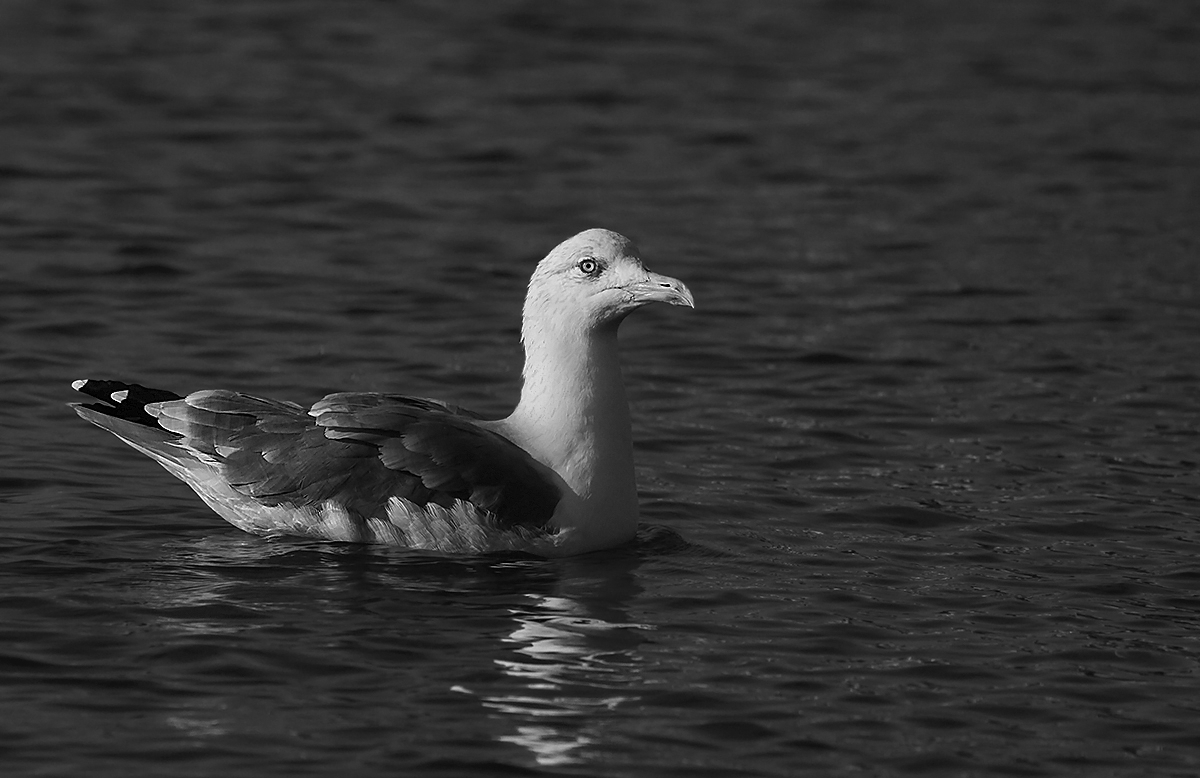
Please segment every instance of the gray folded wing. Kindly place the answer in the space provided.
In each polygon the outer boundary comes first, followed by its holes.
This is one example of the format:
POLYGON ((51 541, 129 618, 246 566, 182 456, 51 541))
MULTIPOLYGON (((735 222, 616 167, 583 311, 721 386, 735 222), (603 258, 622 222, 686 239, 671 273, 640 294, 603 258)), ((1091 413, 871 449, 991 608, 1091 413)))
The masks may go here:
POLYGON ((212 459, 228 483, 240 493, 267 505, 310 506, 332 499, 353 513, 364 517, 385 515, 387 502, 396 496, 422 506, 434 503, 448 508, 461 499, 490 514, 498 526, 546 529, 562 494, 554 475, 509 440, 477 425, 475 418, 456 408, 428 400, 386 394, 346 393, 329 395, 307 411, 300 406, 222 390, 196 392, 183 399, 151 404, 146 409, 162 427, 183 437, 182 443, 212 459))

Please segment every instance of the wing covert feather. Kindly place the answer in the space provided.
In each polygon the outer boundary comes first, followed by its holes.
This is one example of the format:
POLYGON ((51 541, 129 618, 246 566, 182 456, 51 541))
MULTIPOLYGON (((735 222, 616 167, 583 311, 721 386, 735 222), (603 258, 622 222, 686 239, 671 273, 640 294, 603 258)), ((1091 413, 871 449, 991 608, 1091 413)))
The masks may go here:
POLYGON ((331 439, 360 441, 378 446, 383 466, 417 475, 425 487, 438 493, 450 493, 494 514, 501 524, 543 525, 551 518, 562 494, 551 473, 510 440, 477 425, 476 417, 435 401, 395 395, 340 393, 315 404, 312 411, 331 439))

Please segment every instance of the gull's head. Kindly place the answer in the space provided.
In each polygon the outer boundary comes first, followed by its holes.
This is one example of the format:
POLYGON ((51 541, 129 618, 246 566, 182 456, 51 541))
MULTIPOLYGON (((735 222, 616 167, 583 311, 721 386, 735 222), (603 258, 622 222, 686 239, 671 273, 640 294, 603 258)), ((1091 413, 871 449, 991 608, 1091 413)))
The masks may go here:
POLYGON ((635 245, 622 235, 605 229, 589 229, 570 238, 557 246, 539 263, 530 280, 524 314, 526 326, 538 321, 542 326, 573 327, 581 326, 587 330, 601 329, 608 325, 616 326, 630 312, 649 303, 657 302, 694 307, 693 295, 680 280, 648 271, 642 263, 635 245))

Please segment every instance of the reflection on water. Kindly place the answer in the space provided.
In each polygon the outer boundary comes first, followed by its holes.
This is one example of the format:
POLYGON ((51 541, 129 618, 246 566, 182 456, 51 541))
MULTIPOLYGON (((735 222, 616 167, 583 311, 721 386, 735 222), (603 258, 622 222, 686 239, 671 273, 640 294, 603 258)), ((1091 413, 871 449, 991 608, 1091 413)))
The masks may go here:
POLYGON ((205 712, 188 710, 184 713, 167 716, 165 721, 168 726, 179 731, 192 738, 206 738, 217 737, 228 734, 229 731, 222 720, 218 718, 203 718, 205 712))
MULTIPOLYGON (((625 607, 642 591, 633 572, 642 561, 635 554, 617 553, 584 560, 452 559, 362 547, 288 540, 266 541, 224 529, 211 535, 181 538, 161 544, 159 558, 144 560, 119 589, 130 605, 144 614, 134 629, 140 649, 135 659, 172 693, 163 700, 152 719, 160 729, 178 733, 195 747, 201 742, 228 745, 250 736, 275 738, 320 737, 344 718, 366 721, 364 733, 376 726, 381 700, 405 699, 402 711, 418 709, 426 716, 462 720, 462 706, 488 712, 488 726, 476 736, 506 749, 515 745, 527 753, 517 761, 552 767, 587 763, 611 746, 607 731, 642 685, 640 649, 655 626, 630 619, 625 607), (333 717, 309 722, 310 697, 333 709, 333 717), (421 667, 428 677, 412 677, 407 666, 421 667), (258 697, 266 692, 277 702, 265 707, 258 697)), ((384 726, 385 738, 403 730, 384 726)))
POLYGON ((482 698, 485 707, 512 718, 517 734, 502 735, 497 739, 527 748, 539 765, 552 766, 586 762, 587 747, 601 743, 600 723, 605 719, 596 713, 616 710, 621 704, 638 698, 626 692, 636 685, 638 631, 653 629, 650 625, 628 622, 613 622, 590 614, 585 606, 570 597, 529 594, 532 608, 510 610, 519 626, 503 641, 515 645, 519 660, 496 658, 495 663, 520 686, 517 690, 482 698))

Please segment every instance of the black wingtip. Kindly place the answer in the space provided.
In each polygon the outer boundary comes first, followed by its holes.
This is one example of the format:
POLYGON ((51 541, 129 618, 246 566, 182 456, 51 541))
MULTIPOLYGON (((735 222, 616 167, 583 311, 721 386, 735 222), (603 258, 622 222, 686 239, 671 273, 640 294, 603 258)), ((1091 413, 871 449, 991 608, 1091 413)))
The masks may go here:
POLYGON ((119 381, 90 379, 80 379, 72 382, 71 386, 75 390, 101 401, 100 403, 82 404, 82 407, 107 415, 154 427, 158 426, 155 418, 145 411, 145 405, 152 403, 180 399, 181 396, 172 392, 119 381))

